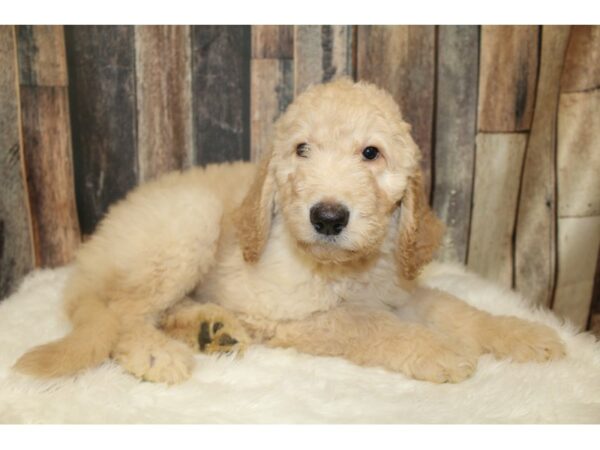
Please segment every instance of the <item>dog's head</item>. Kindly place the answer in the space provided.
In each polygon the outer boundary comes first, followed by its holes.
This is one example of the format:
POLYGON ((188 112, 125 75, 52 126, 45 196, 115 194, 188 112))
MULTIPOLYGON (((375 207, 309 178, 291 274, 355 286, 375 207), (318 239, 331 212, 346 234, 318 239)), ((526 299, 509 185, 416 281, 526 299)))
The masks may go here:
POLYGON ((399 108, 389 94, 370 84, 343 79, 327 84, 314 86, 298 97, 276 123, 270 147, 260 163, 254 182, 236 215, 236 223, 244 257, 249 262, 257 261, 268 238, 273 214, 280 214, 297 245, 312 258, 324 263, 345 263, 373 254, 379 249, 388 232, 393 212, 401 206, 401 215, 397 227, 396 257, 399 273, 406 279, 415 279, 423 265, 429 262, 441 238, 442 226, 429 209, 423 190, 421 173, 419 168, 420 152, 410 134, 410 126, 403 121, 399 108))

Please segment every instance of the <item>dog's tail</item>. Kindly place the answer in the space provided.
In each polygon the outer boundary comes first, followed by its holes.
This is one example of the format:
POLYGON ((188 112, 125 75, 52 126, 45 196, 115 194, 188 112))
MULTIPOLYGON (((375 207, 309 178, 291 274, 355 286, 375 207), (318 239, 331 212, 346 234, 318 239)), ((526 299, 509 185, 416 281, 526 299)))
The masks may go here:
POLYGON ((119 320, 106 306, 101 300, 92 296, 87 296, 78 299, 70 314, 73 325, 73 329, 70 334, 56 341, 36 347, 23 355, 15 364, 15 369, 23 373, 46 378, 70 375, 84 369, 98 365, 108 358, 118 339, 119 327, 119 320))

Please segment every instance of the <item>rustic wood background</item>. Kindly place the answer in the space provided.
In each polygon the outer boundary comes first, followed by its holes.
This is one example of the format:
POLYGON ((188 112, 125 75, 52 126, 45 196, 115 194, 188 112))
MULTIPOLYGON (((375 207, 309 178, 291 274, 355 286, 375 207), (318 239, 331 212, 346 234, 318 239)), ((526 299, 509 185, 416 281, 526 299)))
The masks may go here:
POLYGON ((423 167, 434 209, 449 226, 441 258, 465 263, 474 271, 525 294, 533 304, 549 306, 579 326, 600 331, 600 26, 44 26, 0 26, 0 299, 14 290, 23 276, 33 268, 68 264, 83 236, 90 234, 109 206, 136 185, 169 170, 220 161, 258 158, 268 139, 273 121, 306 86, 344 75, 369 80, 389 90, 400 103, 424 154, 423 167))

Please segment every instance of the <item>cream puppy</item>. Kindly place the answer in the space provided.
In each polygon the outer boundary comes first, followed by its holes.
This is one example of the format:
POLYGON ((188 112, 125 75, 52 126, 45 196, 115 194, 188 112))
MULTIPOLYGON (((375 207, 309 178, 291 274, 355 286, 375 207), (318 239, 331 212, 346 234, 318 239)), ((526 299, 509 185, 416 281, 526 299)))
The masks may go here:
POLYGON ((457 382, 471 376, 482 352, 521 361, 544 361, 564 356, 564 346, 552 329, 512 317, 494 316, 478 310, 443 292, 419 287, 418 274, 432 258, 444 229, 430 210, 423 192, 419 152, 395 102, 388 93, 369 84, 345 79, 312 87, 298 97, 276 123, 271 143, 259 165, 237 162, 170 174, 138 188, 111 209, 93 237, 82 246, 65 292, 66 307, 74 330, 63 339, 31 350, 15 364, 19 370, 39 376, 63 376, 97 364, 111 356, 131 373, 143 379, 174 384, 190 377, 194 350, 213 352, 242 350, 251 343, 294 348, 311 354, 341 356, 364 366, 380 366, 419 379, 437 382, 457 382))

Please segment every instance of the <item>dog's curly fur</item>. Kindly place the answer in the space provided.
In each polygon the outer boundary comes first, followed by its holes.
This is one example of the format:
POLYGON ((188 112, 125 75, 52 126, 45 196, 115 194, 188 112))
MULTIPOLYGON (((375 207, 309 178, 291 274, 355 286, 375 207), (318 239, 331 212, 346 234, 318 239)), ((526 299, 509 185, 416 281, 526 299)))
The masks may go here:
POLYGON ((496 317, 478 310, 445 293, 419 287, 418 273, 432 258, 444 229, 429 208, 423 192, 418 150, 392 96, 370 84, 344 79, 314 87, 300 95, 276 123, 272 142, 258 166, 248 163, 221 164, 170 174, 137 189, 112 208, 93 237, 79 251, 75 268, 65 291, 67 310, 75 329, 65 338, 32 350, 15 364, 19 370, 40 376, 66 375, 99 363, 111 356, 130 372, 147 380, 171 383, 180 382, 190 376, 194 350, 236 351, 255 341, 271 346, 292 347, 312 354, 342 356, 361 365, 380 366, 433 382, 457 382, 472 375, 479 355, 486 352, 520 361, 555 359, 564 355, 563 345, 552 329, 510 317, 496 317), (337 235, 318 234, 310 220, 310 208, 321 201, 345 206, 349 212, 349 224, 337 235), (362 150, 370 145, 380 149, 379 158, 363 159, 362 150))

